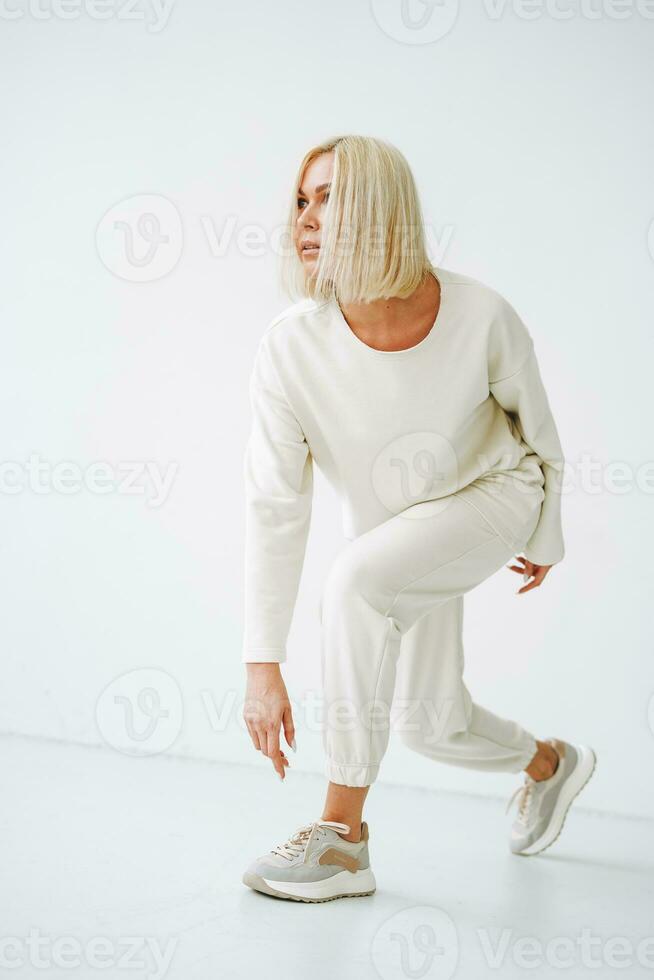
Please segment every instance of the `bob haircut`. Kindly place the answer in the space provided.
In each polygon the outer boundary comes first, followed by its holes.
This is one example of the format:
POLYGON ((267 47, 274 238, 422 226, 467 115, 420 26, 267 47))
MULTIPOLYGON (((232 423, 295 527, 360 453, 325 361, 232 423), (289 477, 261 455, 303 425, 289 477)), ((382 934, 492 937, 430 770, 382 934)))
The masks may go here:
POLYGON ((333 299, 344 304, 407 296, 420 286, 433 267, 427 253, 422 212, 413 175, 406 159, 396 147, 378 138, 356 135, 344 135, 315 146, 306 153, 297 172, 286 228, 290 247, 282 251, 280 275, 283 289, 295 302, 309 297, 315 300, 333 299), (295 249, 294 232, 298 217, 298 195, 306 166, 318 156, 334 150, 334 164, 328 202, 323 212, 320 249, 315 269, 309 275, 295 249))

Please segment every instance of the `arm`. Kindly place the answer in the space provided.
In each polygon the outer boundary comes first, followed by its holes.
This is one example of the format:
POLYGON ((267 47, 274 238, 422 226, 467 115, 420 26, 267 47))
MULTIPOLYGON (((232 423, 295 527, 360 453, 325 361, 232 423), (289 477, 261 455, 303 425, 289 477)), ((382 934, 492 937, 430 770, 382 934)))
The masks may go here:
POLYGON ((264 335, 257 352, 249 386, 252 422, 243 462, 246 513, 245 522, 245 616, 242 661, 248 663, 280 663, 286 660, 286 644, 298 591, 310 524, 313 488, 312 458, 302 430, 286 398, 270 355, 264 335))
POLYGON ((551 565, 561 560, 565 553, 561 519, 561 486, 565 462, 557 430, 540 373, 532 338, 515 311, 507 302, 503 300, 498 316, 491 329, 489 345, 489 391, 507 413, 511 414, 524 441, 540 458, 544 477, 544 496, 539 523, 523 551, 527 560, 539 566, 551 565))

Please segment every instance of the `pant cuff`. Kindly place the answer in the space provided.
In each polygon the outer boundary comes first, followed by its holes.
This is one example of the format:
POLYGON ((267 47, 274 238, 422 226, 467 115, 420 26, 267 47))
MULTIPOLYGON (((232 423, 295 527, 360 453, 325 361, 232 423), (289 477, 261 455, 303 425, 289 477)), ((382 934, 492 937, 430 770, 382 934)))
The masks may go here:
POLYGON ((329 781, 346 786, 361 787, 372 784, 376 779, 380 768, 379 764, 349 764, 337 763, 328 758, 325 762, 324 772, 329 781))
POLYGON ((525 749, 521 756, 519 761, 516 765, 515 772, 522 772, 529 764, 538 751, 538 747, 535 738, 531 736, 529 744, 525 749))

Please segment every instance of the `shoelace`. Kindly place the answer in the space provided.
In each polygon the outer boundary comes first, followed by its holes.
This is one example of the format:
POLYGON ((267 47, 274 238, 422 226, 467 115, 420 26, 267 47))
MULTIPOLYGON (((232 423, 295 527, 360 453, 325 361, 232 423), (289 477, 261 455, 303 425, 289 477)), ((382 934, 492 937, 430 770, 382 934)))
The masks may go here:
POLYGON ((507 814, 517 796, 519 797, 517 819, 523 824, 527 824, 529 816, 535 782, 530 776, 526 775, 523 784, 517 787, 508 802, 505 812, 507 814))
POLYGON ((272 849, 271 853, 276 854, 291 860, 303 852, 306 847, 314 827, 318 832, 322 832, 322 828, 328 827, 343 833, 348 833, 350 829, 349 825, 333 821, 326 821, 318 820, 302 826, 295 831, 288 839, 288 840, 272 849))

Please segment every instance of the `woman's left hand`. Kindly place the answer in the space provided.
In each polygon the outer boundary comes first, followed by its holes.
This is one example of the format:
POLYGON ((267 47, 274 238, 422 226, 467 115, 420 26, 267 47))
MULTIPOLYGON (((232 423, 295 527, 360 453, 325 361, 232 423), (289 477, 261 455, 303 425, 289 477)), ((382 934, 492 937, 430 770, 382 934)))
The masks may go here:
POLYGON ((533 580, 522 586, 515 594, 519 595, 540 586, 549 571, 554 566, 550 565, 538 565, 531 562, 523 556, 517 556, 517 561, 524 563, 521 565, 507 565, 506 567, 511 570, 523 575, 525 579, 533 577, 533 580))

